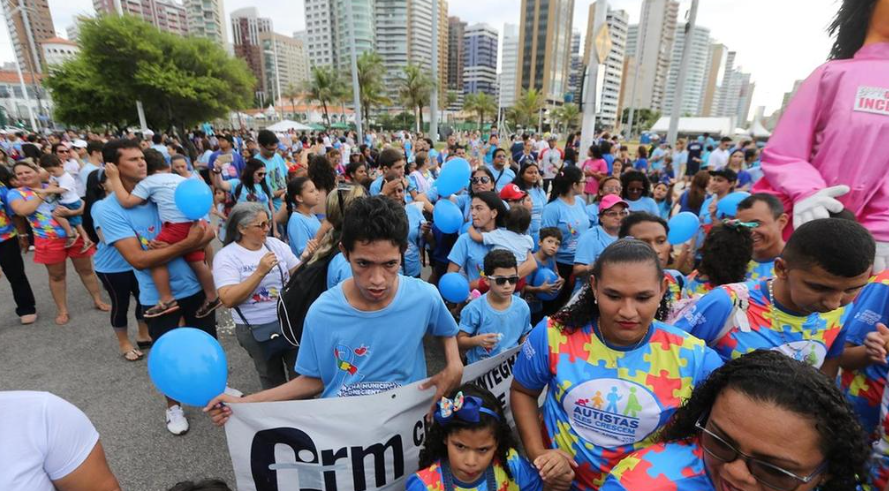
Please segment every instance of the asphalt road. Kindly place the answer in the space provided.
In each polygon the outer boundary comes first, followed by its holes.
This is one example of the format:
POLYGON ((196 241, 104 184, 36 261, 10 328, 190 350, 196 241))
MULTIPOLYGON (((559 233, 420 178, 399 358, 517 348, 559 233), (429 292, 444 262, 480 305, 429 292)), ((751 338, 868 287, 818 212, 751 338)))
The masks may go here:
MULTIPOLYGON (((98 430, 111 468, 124 490, 145 491, 163 491, 181 481, 213 477, 225 480, 234 488, 234 477, 223 430, 215 427, 197 408, 185 408, 191 429, 185 436, 174 436, 165 429, 164 399, 151 383, 147 374, 146 361, 128 362, 121 358, 107 313, 95 310, 78 276, 69 263, 67 283, 71 323, 62 327, 54 325, 55 307, 49 293, 46 270, 43 266, 34 264, 31 252, 25 259, 27 273, 37 300, 38 322, 29 326, 21 326, 15 313, 9 282, 0 279, 0 390, 31 390, 51 392, 71 402, 85 412, 98 430)), ((226 351, 229 363, 229 385, 247 393, 258 391, 260 386, 251 360, 235 339, 230 314, 224 310, 217 313, 219 339, 226 351)), ((427 343, 427 360, 430 370, 438 370, 443 364, 437 342, 427 343)), ((130 340, 135 341, 135 322, 131 314, 130 340)))

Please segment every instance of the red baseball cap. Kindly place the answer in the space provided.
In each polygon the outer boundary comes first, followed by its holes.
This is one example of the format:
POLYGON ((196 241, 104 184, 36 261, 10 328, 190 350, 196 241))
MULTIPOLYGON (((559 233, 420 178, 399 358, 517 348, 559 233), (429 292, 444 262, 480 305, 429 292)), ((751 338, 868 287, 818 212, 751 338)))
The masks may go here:
POLYGON ((622 204, 629 209, 629 203, 622 199, 617 195, 609 194, 602 198, 599 207, 600 211, 608 210, 618 204, 622 204))
POLYGON ((510 183, 503 188, 500 192, 499 196, 502 200, 509 201, 515 201, 523 199, 528 193, 522 190, 515 184, 510 183))

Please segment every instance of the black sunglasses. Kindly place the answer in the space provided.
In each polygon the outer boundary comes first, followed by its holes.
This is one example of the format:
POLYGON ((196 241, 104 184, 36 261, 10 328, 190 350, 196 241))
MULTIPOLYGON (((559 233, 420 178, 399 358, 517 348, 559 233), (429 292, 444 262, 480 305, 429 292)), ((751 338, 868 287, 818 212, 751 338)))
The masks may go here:
POLYGON ((483 176, 479 177, 472 177, 470 181, 473 184, 478 184, 480 183, 487 184, 491 182, 491 178, 487 176, 483 176))
POLYGON ((516 275, 511 276, 491 276, 487 278, 493 280, 497 285, 502 286, 508 282, 514 285, 519 281, 519 277, 516 275))

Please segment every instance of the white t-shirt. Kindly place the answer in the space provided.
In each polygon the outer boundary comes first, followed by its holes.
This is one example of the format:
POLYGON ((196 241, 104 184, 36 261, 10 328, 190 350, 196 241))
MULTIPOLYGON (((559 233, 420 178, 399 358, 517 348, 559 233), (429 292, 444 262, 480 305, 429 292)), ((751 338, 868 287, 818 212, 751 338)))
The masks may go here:
MULTIPOLYGON (((290 277, 289 271, 299 264, 299 260, 293 253, 288 245, 270 236, 266 241, 266 246, 256 251, 249 250, 233 242, 218 252, 213 260, 213 277, 217 288, 239 284, 247 280, 257 268, 262 257, 271 250, 278 258, 280 269, 276 266, 265 276, 249 298, 238 307, 250 325, 258 325, 277 321, 276 303, 281 291, 290 277), (284 283, 281 282, 282 273, 284 283)), ((235 323, 244 325, 244 321, 237 312, 231 312, 235 323)))
POLYGON ((729 158, 729 154, 728 150, 724 150, 717 148, 710 155, 708 162, 708 166, 710 170, 720 170, 725 167, 728 163, 729 158))
POLYGON ((52 481, 61 479, 70 474, 83 464, 99 440, 99 434, 85 414, 72 404, 48 392, 20 391, 0 391, 0 472, 0 489, 7 491, 55 491, 52 481))
POLYGON ((54 176, 50 177, 50 181, 66 191, 60 195, 59 202, 63 204, 70 204, 80 201, 80 197, 76 191, 76 182, 70 173, 66 172, 57 177, 54 176))
POLYGON ((85 184, 87 183, 81 181, 80 173, 81 167, 79 162, 74 159, 70 159, 63 164, 63 169, 75 179, 76 189, 75 191, 79 197, 85 197, 85 184))

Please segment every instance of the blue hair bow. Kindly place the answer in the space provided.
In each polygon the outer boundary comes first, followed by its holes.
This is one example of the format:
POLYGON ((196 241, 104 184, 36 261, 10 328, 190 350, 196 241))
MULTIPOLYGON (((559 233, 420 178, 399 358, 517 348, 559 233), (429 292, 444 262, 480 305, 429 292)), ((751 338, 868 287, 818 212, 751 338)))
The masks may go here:
POLYGON ((438 409, 434 414, 435 421, 442 426, 447 426, 456 418, 469 423, 478 423, 480 420, 480 413, 484 413, 491 416, 497 421, 501 420, 496 412, 484 407, 481 398, 474 396, 464 396, 462 391, 457 393, 453 400, 443 397, 438 404, 438 409))

